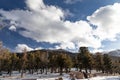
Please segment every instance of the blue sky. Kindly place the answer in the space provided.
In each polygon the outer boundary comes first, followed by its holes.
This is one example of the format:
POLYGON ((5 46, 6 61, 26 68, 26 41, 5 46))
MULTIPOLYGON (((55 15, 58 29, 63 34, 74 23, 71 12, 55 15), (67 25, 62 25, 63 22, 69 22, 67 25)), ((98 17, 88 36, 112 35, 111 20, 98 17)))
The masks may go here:
POLYGON ((0 41, 2 41, 4 46, 15 52, 20 52, 26 47, 28 51, 32 50, 43 49, 63 49, 71 51, 78 51, 78 47, 85 46, 90 48, 91 52, 104 51, 108 51, 116 49, 120 49, 120 29, 119 31, 120 23, 119 25, 120 21, 119 22, 120 16, 120 0, 0 0, 0 24, 2 27, 0 30, 0 41))

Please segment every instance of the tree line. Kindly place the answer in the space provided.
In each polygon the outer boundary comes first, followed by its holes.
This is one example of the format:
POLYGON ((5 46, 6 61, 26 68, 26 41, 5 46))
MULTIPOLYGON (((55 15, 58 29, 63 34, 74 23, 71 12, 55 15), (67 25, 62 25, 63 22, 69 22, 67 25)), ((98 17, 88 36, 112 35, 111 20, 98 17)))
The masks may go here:
POLYGON ((116 62, 112 62, 111 58, 106 54, 102 55, 101 53, 91 54, 88 49, 87 47, 80 47, 79 52, 74 55, 76 56, 70 56, 69 54, 53 52, 53 53, 39 51, 31 52, 28 53, 26 49, 23 50, 23 53, 19 54, 15 53, 9 53, 11 52, 7 49, 3 47, 2 43, 0 43, 0 72, 1 74, 3 70, 4 71, 11 76, 13 71, 19 71, 21 73, 21 77, 23 77, 23 74, 26 73, 32 74, 35 73, 40 74, 44 74, 42 73, 48 74, 48 72, 53 73, 60 73, 61 76, 63 73, 63 72, 67 73, 71 71, 71 68, 75 68, 76 70, 82 72, 80 71, 85 70, 86 73, 91 73, 91 70, 102 71, 104 73, 119 73, 120 75, 120 68, 118 64, 120 64, 119 60, 117 63, 116 62), (113 65, 116 64, 117 64, 118 65, 113 65))

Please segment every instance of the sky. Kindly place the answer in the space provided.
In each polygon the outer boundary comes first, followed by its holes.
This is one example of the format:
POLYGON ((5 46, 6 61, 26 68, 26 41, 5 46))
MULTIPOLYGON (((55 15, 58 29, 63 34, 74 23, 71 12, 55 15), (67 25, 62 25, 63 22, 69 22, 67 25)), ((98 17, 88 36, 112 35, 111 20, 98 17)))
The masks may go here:
POLYGON ((2 41, 3 45, 11 51, 14 52, 22 52, 25 47, 28 51, 42 49, 63 49, 74 52, 77 52, 79 48, 80 47, 84 46, 89 47, 90 51, 94 53, 95 52, 109 51, 117 49, 120 49, 120 0, 0 0, 0 41, 2 41))

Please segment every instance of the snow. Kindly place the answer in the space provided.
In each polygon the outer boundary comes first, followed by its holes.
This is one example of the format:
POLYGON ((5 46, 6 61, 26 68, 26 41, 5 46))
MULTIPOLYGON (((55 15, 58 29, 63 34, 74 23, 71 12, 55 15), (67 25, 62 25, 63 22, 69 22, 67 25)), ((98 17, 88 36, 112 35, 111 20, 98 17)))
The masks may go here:
POLYGON ((100 76, 96 77, 89 79, 90 80, 120 80, 120 76, 100 76))
MULTIPOLYGON (((9 77, 4 78, 0 78, 0 80, 24 80, 29 79, 27 80, 31 79, 42 80, 53 80, 58 79, 58 77, 48 78, 36 78, 36 77, 31 75, 31 77, 29 76, 24 77, 26 78, 19 78, 13 77, 9 78, 9 77)), ((91 78, 87 79, 74 79, 77 80, 120 80, 120 76, 98 76, 96 77, 91 78)), ((72 80, 68 77, 62 76, 63 80, 72 80)))
MULTIPOLYGON (((64 79, 62 80, 71 80, 69 77, 69 75, 64 73, 63 76, 60 76, 59 73, 48 73, 47 76, 44 72, 44 74, 38 74, 37 76, 37 73, 31 74, 24 74, 24 77, 22 78, 20 78, 20 72, 19 74, 16 70, 16 73, 15 70, 11 77, 8 76, 10 75, 2 74, 4 75, 0 76, 0 80, 32 80, 30 79, 39 80, 55 80, 61 77, 64 79), (5 77, 2 76, 7 76, 5 77)), ((120 76, 96 76, 98 77, 94 77, 87 79, 74 79, 77 80, 120 80, 120 76)))
MULTIPOLYGON (((120 80, 120 77, 118 76, 102 76, 104 77, 99 76, 97 77, 86 79, 75 79, 78 80, 120 80)), ((39 80, 55 80, 55 78, 51 78, 45 79, 47 78, 43 79, 36 79, 39 80)), ((67 78, 63 77, 63 80, 69 80, 71 79, 67 78)))

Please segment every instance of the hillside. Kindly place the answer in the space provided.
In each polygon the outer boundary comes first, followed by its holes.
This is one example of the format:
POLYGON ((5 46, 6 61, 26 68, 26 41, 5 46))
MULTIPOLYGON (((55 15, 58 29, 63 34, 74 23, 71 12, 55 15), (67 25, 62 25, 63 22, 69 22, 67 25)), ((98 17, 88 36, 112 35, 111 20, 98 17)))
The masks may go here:
POLYGON ((115 50, 108 52, 108 55, 113 56, 120 57, 120 50, 118 49, 119 50, 115 50))

